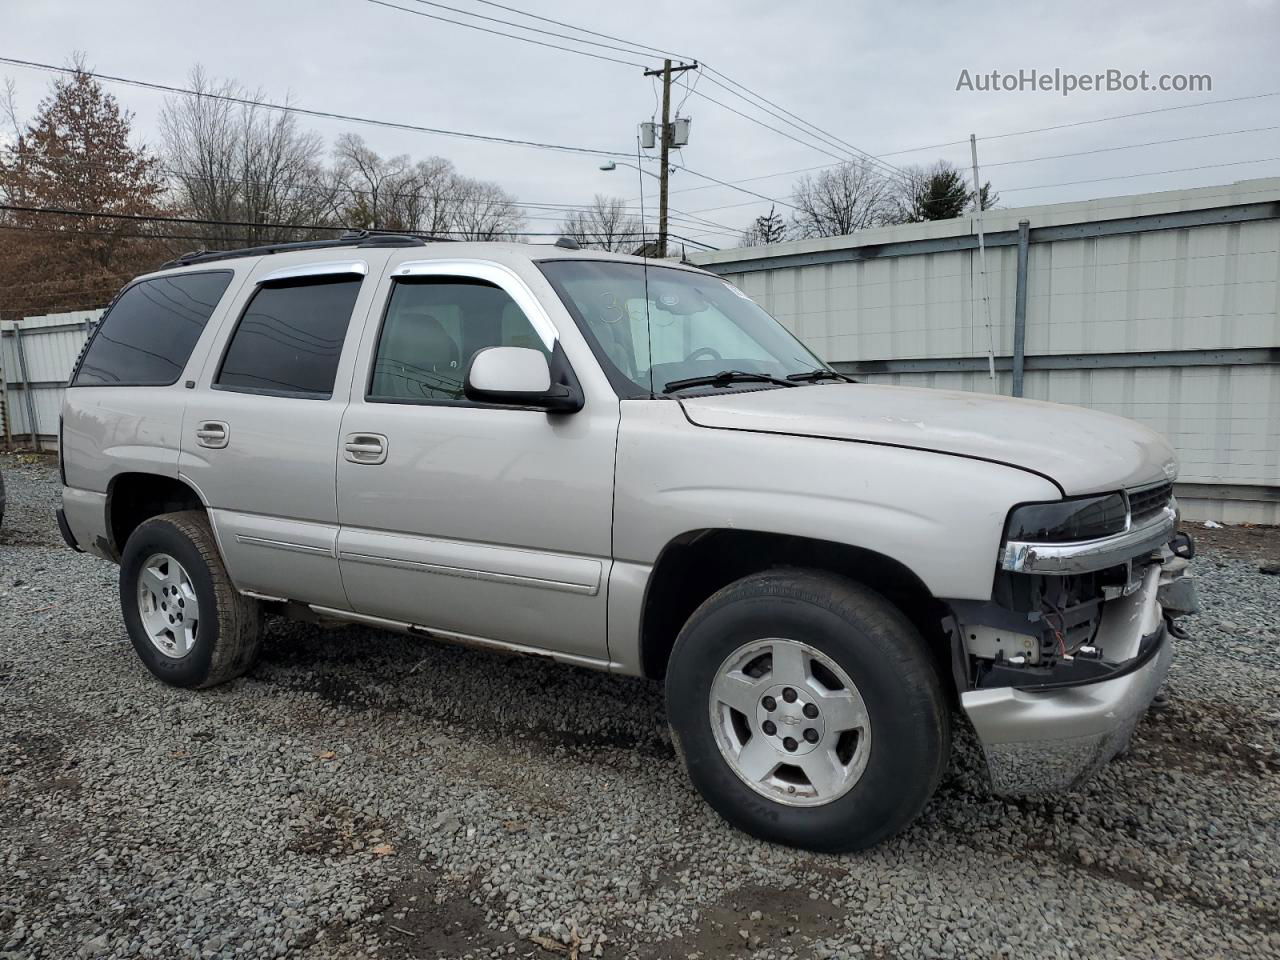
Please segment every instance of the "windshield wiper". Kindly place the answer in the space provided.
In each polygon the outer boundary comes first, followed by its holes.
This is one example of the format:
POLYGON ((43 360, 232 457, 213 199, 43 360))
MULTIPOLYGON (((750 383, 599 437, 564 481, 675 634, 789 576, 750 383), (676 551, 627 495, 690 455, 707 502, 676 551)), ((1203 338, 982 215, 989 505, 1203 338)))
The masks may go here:
POLYGON ((795 382, 814 382, 826 379, 840 380, 851 383, 858 383, 853 378, 834 370, 820 369, 787 375, 786 379, 795 382))
POLYGON ((734 370, 726 370, 712 375, 688 378, 668 382, 661 391, 665 394, 689 387, 708 386, 725 386, 737 382, 765 382, 787 387, 794 387, 799 385, 789 379, 782 379, 762 373, 734 370))

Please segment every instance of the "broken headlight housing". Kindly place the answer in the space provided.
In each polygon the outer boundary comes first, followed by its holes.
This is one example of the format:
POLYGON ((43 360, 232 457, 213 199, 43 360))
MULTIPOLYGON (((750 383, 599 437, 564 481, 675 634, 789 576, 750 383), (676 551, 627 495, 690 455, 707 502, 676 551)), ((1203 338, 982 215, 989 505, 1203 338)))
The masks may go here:
POLYGON ((1024 504, 1015 508, 1010 512, 1006 525, 1006 540, 1039 543, 1062 543, 1096 539, 1124 532, 1128 523, 1128 505, 1124 494, 1117 492, 1111 494, 1074 498, 1052 502, 1024 504))

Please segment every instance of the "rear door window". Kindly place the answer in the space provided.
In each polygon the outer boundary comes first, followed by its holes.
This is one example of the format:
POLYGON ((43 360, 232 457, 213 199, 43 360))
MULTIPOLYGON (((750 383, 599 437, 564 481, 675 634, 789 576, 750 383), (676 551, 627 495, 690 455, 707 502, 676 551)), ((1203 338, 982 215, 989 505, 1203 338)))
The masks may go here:
POLYGON ((177 383, 199 338, 234 275, 229 270, 171 275, 142 281, 126 288, 101 322, 86 351, 73 380, 75 386, 165 386, 177 383))
POLYGON ((354 306, 364 277, 345 274, 332 277, 266 284, 256 291, 245 309, 228 346, 215 385, 224 389, 326 400, 332 396, 338 366, 354 306))

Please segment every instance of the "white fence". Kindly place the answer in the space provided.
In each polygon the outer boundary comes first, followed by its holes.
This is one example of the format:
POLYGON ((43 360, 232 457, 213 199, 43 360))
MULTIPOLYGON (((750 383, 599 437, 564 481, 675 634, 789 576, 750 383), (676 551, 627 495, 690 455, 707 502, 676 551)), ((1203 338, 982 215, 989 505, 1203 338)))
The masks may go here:
POLYGON ((3 437, 6 444, 25 443, 47 448, 56 445, 63 389, 94 323, 101 317, 102 309, 24 318, 0 324, 0 418, 3 422, 3 437))
POLYGON ((1179 498, 1189 518, 1280 523, 1280 178, 1219 187, 990 212, 985 216, 990 321, 981 296, 975 226, 971 217, 871 230, 848 236, 690 255, 693 261, 735 282, 831 363, 865 381, 1011 394, 1086 406, 1139 420, 1166 435, 1178 450, 1181 466, 1179 498), (996 379, 988 377, 988 349, 995 353, 996 379))

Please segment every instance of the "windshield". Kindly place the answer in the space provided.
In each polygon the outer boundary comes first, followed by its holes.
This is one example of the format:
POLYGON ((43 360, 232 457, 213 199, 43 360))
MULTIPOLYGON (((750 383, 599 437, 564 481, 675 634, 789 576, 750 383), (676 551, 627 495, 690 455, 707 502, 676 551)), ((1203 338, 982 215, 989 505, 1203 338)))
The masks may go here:
MULTIPOLYGON (((703 274, 653 265, 648 266, 648 298, 643 264, 579 259, 543 262, 539 265, 580 326, 617 389, 628 398, 661 394, 670 383, 735 371, 779 378, 826 369, 825 365, 763 309, 727 281, 703 274)), ((768 382, 727 380, 716 383, 675 389, 712 392, 728 389, 774 389, 768 382)))

